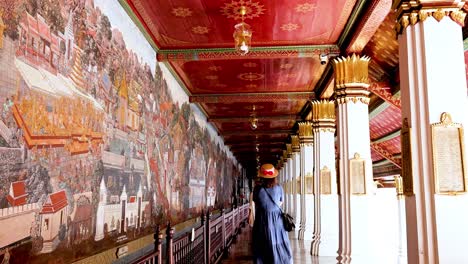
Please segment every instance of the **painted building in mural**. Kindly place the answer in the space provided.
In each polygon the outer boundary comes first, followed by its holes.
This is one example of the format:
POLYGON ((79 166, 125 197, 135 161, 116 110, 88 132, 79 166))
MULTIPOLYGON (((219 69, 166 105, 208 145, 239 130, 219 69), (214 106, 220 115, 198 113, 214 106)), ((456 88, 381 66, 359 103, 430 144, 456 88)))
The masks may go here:
POLYGON ((230 205, 235 180, 239 172, 232 158, 207 127, 195 119, 197 113, 188 102, 176 99, 183 91, 170 74, 155 62, 156 54, 117 1, 97 0, 70 1, 66 0, 6 0, 0 2, 0 255, 0 261, 8 259, 10 263, 46 263, 52 260, 65 263, 94 254, 114 246, 116 241, 129 241, 150 233, 156 225, 168 222, 177 223, 198 215, 203 208, 230 205))

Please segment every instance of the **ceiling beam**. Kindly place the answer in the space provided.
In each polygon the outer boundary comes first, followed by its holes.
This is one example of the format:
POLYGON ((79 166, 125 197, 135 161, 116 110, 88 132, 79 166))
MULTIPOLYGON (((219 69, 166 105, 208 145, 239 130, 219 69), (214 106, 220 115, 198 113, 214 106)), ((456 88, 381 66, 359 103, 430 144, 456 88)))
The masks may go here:
POLYGON ((221 60, 244 59, 271 59, 292 58, 317 57, 323 53, 335 56, 340 53, 340 51, 337 45, 308 45, 306 46, 286 46, 252 47, 247 54, 243 56, 239 56, 239 53, 233 48, 219 48, 197 49, 162 50, 159 50, 157 54, 157 60, 161 62, 170 61, 206 61, 221 60))
POLYGON ((356 53, 360 53, 364 48, 370 40, 383 21, 391 10, 392 4, 392 0, 373 0, 371 1, 367 1, 368 6, 363 14, 359 19, 356 25, 352 35, 346 48, 346 54, 356 53))
MULTIPOLYGON (((213 117, 207 118, 208 122, 242 122, 251 121, 249 120, 253 117, 249 116, 238 116, 234 117, 213 117)), ((293 115, 278 115, 274 116, 255 116, 259 121, 264 120, 292 120, 299 121, 303 120, 299 117, 301 116, 293 115)))
POLYGON ((371 144, 370 145, 371 149, 378 153, 381 156, 388 160, 394 164, 399 168, 401 168, 402 164, 401 158, 397 158, 392 155, 384 146, 378 143, 373 143, 371 144))
POLYGON ((263 130, 265 131, 259 130, 253 130, 255 131, 249 130, 240 130, 224 131, 220 134, 224 136, 235 135, 244 135, 242 136, 249 135, 266 135, 285 134, 290 134, 294 133, 294 131, 289 129, 284 129, 280 130, 263 130))
POLYGON ((387 82, 378 82, 376 83, 372 83, 369 88, 369 90, 380 98, 399 109, 401 109, 401 100, 399 99, 394 98, 393 94, 388 91, 391 90, 391 85, 387 82))
POLYGON ((193 95, 189 97, 189 103, 236 103, 243 102, 241 103, 260 102, 275 102, 297 100, 313 100, 315 96, 314 92, 279 92, 275 93, 247 93, 225 94, 203 94, 193 95))
POLYGON ((374 139, 373 139, 371 143, 381 143, 395 138, 399 136, 400 136, 401 129, 400 128, 388 133, 378 138, 374 139))

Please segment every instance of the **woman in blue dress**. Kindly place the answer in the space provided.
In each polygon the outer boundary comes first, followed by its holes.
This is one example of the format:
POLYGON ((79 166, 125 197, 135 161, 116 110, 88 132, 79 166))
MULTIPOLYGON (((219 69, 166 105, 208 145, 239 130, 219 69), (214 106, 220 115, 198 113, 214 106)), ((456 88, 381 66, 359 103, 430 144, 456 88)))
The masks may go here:
POLYGON ((284 229, 280 207, 283 201, 283 190, 281 186, 277 184, 276 176, 279 174, 272 164, 262 164, 257 176, 261 178, 261 183, 254 188, 253 195, 253 200, 255 207, 255 218, 252 232, 253 236, 253 243, 254 263, 259 264, 288 264, 292 263, 292 254, 288 234, 284 229))

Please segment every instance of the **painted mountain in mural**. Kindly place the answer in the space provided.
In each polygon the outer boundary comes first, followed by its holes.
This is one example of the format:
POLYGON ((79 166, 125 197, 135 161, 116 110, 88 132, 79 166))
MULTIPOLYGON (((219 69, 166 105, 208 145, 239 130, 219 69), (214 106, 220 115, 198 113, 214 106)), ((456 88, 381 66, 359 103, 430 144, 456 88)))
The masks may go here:
POLYGON ((0 126, 0 260, 8 263, 66 263, 97 253, 118 243, 128 241, 150 233, 155 226, 170 221, 174 224, 196 216, 207 207, 228 205, 235 190, 234 182, 239 172, 233 161, 215 141, 207 129, 198 123, 189 103, 175 103, 170 90, 181 87, 169 87, 165 77, 155 60, 155 53, 117 1, 94 0, 5 0, 0 2, 0 74, 0 100, 2 104, 0 126))

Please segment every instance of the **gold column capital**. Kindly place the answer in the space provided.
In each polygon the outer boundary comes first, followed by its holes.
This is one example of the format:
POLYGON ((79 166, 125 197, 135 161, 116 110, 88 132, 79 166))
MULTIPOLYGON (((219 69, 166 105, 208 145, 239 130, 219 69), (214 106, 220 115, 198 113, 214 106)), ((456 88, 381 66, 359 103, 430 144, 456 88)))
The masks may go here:
POLYGON ((282 159, 285 164, 287 162, 288 154, 287 150, 283 150, 283 152, 282 159))
POLYGON ((313 123, 309 121, 304 121, 306 122, 300 122, 298 123, 299 127, 298 134, 299 132, 299 138, 301 142, 301 144, 312 144, 313 142, 313 123))
POLYGON ((326 131, 335 132, 335 104, 333 100, 315 100, 311 101, 312 107, 312 119, 314 126, 314 131, 326 131))
POLYGON ((300 145, 299 136, 297 135, 291 135, 291 139, 292 151, 295 152, 299 152, 300 150, 300 145))
POLYGON ((292 153, 292 144, 288 143, 286 144, 287 158, 290 158, 292 153))
POLYGON ((441 1, 439 0, 393 0, 393 8, 396 12, 397 22, 395 28, 397 34, 401 34, 405 28, 410 25, 414 25, 418 22, 423 22, 430 16, 434 17, 439 23, 445 16, 449 16, 454 21, 463 27, 466 14, 463 10, 461 10, 465 3, 466 2, 463 0, 441 1))
POLYGON ((353 54, 353 55, 346 57, 339 57, 333 60, 333 64, 335 75, 335 92, 338 104, 343 104, 352 101, 355 103, 360 100, 363 103, 368 104, 370 91, 368 90, 369 86, 368 71, 370 57, 353 54))

